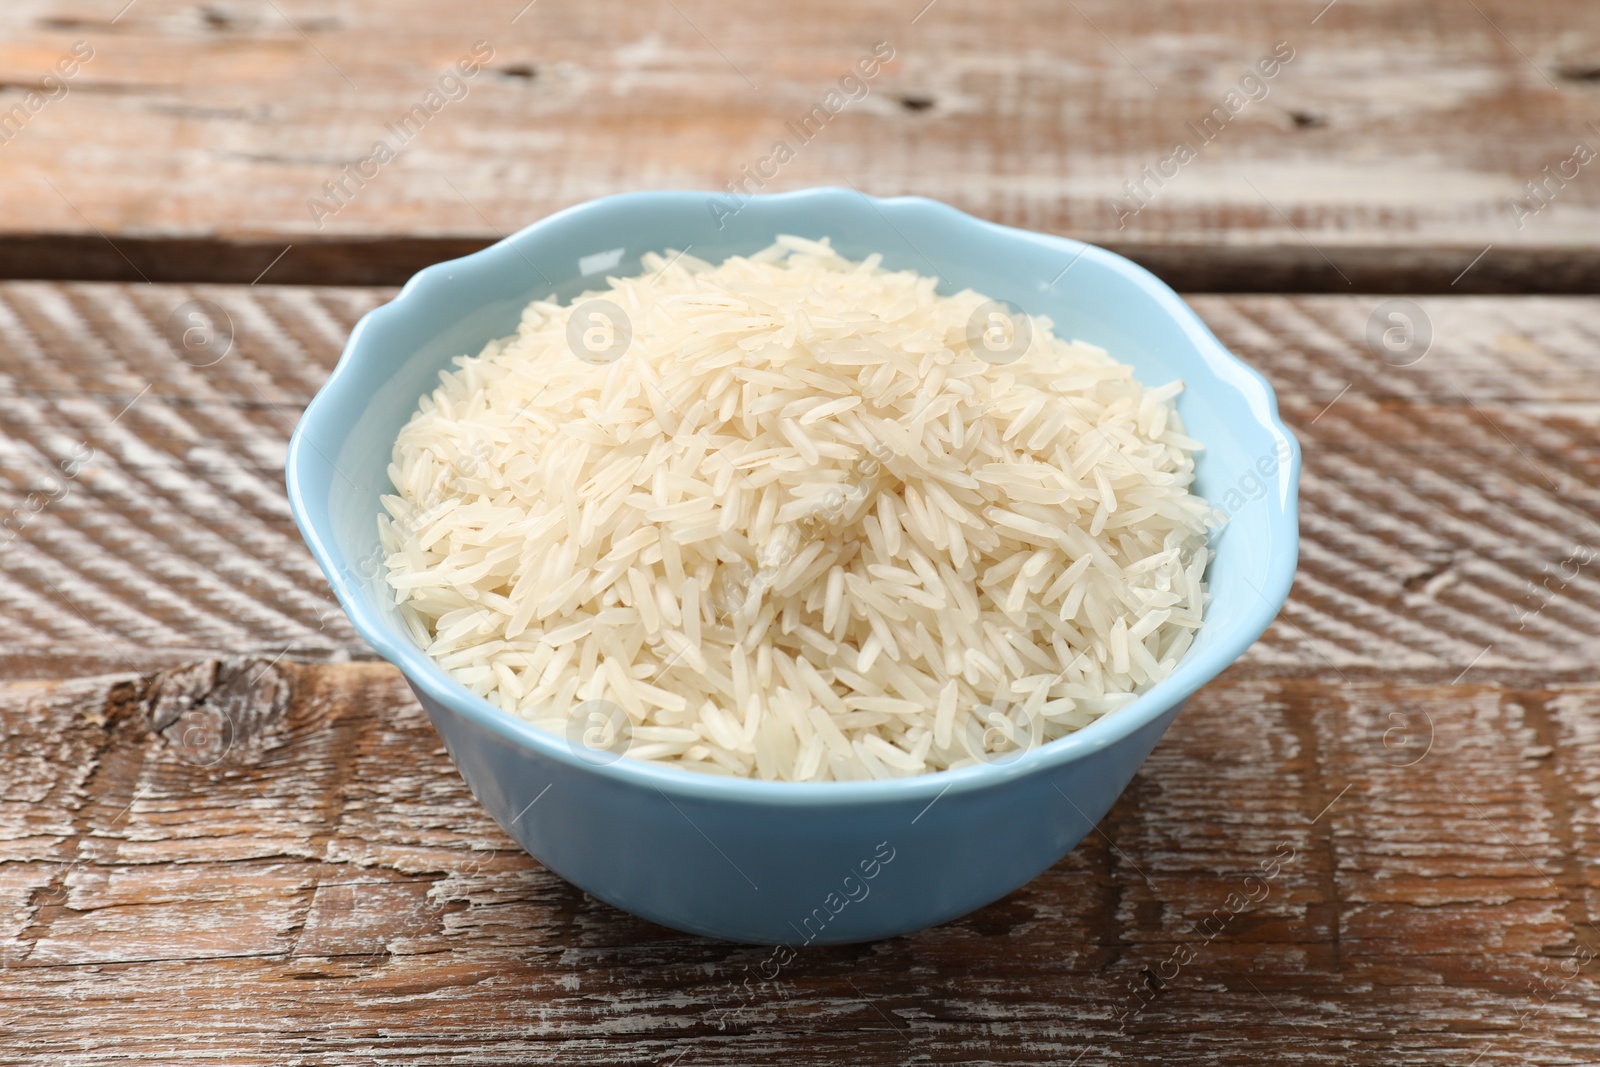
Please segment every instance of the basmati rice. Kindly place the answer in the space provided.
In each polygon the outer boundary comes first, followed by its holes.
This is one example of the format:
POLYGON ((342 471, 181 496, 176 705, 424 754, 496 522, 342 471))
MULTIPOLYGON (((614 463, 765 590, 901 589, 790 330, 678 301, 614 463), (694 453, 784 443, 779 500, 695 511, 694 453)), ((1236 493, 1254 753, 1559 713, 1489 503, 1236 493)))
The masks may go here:
POLYGON ((818 781, 900 777, 1006 758, 1110 714, 1174 669, 1200 627, 1210 507, 1190 490, 1195 449, 1173 405, 1182 383, 1147 389, 1101 348, 1057 338, 1043 316, 994 327, 1019 350, 1000 363, 972 332, 989 299, 971 290, 940 296, 935 278, 842 258, 825 242, 783 236, 769 249, 714 266, 682 253, 645 254, 642 273, 564 304, 534 300, 516 332, 455 361, 397 438, 379 528, 389 582, 406 625, 454 678, 507 713, 566 736, 595 705, 617 709, 627 755, 707 773, 818 781))

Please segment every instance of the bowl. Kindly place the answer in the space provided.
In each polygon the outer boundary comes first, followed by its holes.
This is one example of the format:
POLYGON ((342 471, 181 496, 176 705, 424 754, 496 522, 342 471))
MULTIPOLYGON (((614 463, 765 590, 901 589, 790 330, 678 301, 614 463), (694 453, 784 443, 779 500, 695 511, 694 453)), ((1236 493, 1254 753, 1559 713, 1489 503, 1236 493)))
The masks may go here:
POLYGON ((867 941, 914 931, 961 916, 1010 893, 1058 861, 1104 816, 1190 695, 1244 652, 1272 621, 1287 596, 1297 559, 1298 445, 1279 419, 1271 386, 1223 347, 1188 306, 1159 279, 1121 256, 1078 241, 998 226, 921 197, 876 199, 851 190, 824 188, 750 198, 681 191, 617 194, 563 210, 482 251, 422 270, 391 301, 361 318, 331 376, 304 413, 289 447, 286 478, 294 519, 357 632, 407 678, 473 793, 508 834, 549 869, 602 901, 680 931, 778 947, 867 941), (852 259, 880 251, 886 266, 939 275, 942 293, 969 287, 1054 320, 1059 334, 1103 346, 1152 386, 1181 376, 1188 385, 1177 404, 1190 434, 1203 442, 1195 487, 1231 517, 1215 538, 1205 622, 1174 672, 1128 705, 1069 736, 994 763, 885 782, 787 783, 713 777, 624 758, 609 761, 498 710, 460 685, 418 648, 401 623, 380 572, 376 520, 394 438, 449 361, 513 330, 531 298, 604 287, 605 274, 636 273, 641 253, 672 248, 712 261, 766 247, 778 233, 829 238, 852 259))

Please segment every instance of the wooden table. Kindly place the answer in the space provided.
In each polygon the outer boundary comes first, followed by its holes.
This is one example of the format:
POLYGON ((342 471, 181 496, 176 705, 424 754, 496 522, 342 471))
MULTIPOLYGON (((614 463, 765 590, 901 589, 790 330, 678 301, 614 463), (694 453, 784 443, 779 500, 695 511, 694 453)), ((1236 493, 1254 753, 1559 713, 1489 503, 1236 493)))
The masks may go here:
POLYGON ((1600 1062, 1600 866, 1600 298, 1600 268, 1600 159, 1535 198, 1523 187, 1600 139, 1600 8, 1574 0, 1183 4, 1153 12, 1104 0, 1033 4, 828 2, 785 13, 705 0, 310 4, 304 0, 24 0, 0 13, 0 275, 0 396, 0 1061, 308 1064, 602 1062, 691 1064, 941 1062, 1515 1065, 1600 1062), (766 186, 836 184, 937 196, 986 217, 1109 243, 1166 273, 1229 347, 1268 375, 1305 450, 1302 569, 1289 605, 1259 644, 1191 703, 1097 832, 1053 869, 1003 901, 947 926, 877 944, 809 951, 751 998, 734 991, 764 951, 674 934, 587 898, 517 850, 473 801, 397 673, 365 650, 334 606, 287 513, 281 474, 286 439, 354 323, 412 269, 589 196, 633 187, 719 187, 759 161, 880 40, 895 56, 766 186), (481 40, 494 51, 484 68, 320 228, 308 205, 481 40), (1110 204, 1282 40, 1295 56, 1124 223, 1110 204), (217 362, 178 359, 165 337, 174 308, 197 297, 225 308, 234 343, 217 362), (1379 306, 1394 299, 1431 328, 1431 347, 1413 363, 1368 342, 1379 306), (1264 900, 1229 905, 1264 859, 1279 867, 1264 900), (69 79, 44 81, 79 40, 94 52, 69 79))

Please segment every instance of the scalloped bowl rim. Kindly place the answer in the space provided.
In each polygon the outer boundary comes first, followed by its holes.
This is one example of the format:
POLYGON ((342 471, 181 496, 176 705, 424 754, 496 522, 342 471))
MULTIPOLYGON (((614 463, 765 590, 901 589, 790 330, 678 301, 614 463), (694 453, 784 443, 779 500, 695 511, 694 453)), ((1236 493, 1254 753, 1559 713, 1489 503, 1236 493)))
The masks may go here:
POLYGON ((1002 765, 984 764, 890 780, 800 783, 717 776, 626 758, 600 765, 577 756, 564 738, 509 715, 455 681, 403 632, 375 613, 338 566, 342 556, 315 518, 319 510, 306 501, 299 476, 308 449, 318 452, 308 439, 322 418, 335 410, 353 365, 365 355, 361 341, 372 323, 408 314, 408 303, 422 287, 465 263, 520 255, 518 249, 561 220, 601 212, 624 201, 721 196, 703 191, 674 190, 625 193, 589 200, 554 213, 477 252, 426 267, 411 277, 393 299, 368 312, 357 322, 333 371, 304 411, 289 444, 285 474, 291 510, 307 544, 357 633, 415 686, 452 711, 544 757, 671 794, 763 804, 831 805, 932 800, 947 793, 981 790, 1090 757, 1158 718, 1226 669, 1266 630, 1285 602, 1297 567, 1298 543, 1296 508, 1301 459, 1298 442, 1281 420, 1273 390, 1265 378, 1221 344, 1193 310, 1172 289, 1146 269, 1111 251, 1073 239, 1002 226, 925 197, 872 197, 851 189, 819 187, 753 197, 747 204, 804 201, 843 196, 865 199, 880 212, 933 211, 982 233, 989 240, 1041 242, 1122 274, 1155 300, 1183 330, 1201 359, 1242 387, 1257 390, 1251 406, 1264 428, 1288 446, 1290 457, 1279 483, 1281 513, 1273 518, 1274 549, 1258 604, 1210 649, 1186 655, 1170 675, 1125 706, 1072 733, 1039 746, 1002 765))

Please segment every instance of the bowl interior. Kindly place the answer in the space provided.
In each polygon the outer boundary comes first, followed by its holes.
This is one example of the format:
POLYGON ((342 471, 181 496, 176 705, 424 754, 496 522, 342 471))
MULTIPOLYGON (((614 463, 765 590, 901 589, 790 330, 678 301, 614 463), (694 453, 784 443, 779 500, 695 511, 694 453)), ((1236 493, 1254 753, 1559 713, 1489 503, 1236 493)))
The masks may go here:
POLYGON ((886 266, 939 275, 942 293, 971 288, 1053 320, 1059 335, 1103 346, 1151 387, 1181 377, 1188 385, 1177 404, 1190 435, 1206 444, 1197 459, 1197 490, 1231 516, 1215 538, 1205 625, 1179 668, 1132 706, 1048 747, 1105 744, 1188 695, 1237 657, 1264 630, 1286 597, 1295 564, 1298 447, 1278 419, 1274 397, 1264 379, 1229 355, 1178 296, 1139 266, 1092 245, 988 224, 933 201, 909 198, 877 200, 849 190, 820 189, 738 201, 705 193, 642 193, 606 198, 559 213, 482 252, 428 268, 409 282, 397 300, 374 311, 357 327, 332 378, 306 412, 291 447, 288 478, 293 509, 312 548, 362 637, 423 685, 499 715, 446 676, 406 635, 381 574, 375 519, 381 494, 393 491, 386 471, 393 440, 449 361, 514 331, 524 304, 551 292, 564 299, 605 284, 606 274, 637 274, 642 253, 676 248, 712 262, 767 246, 778 232, 828 238, 852 259, 880 252, 886 266))

